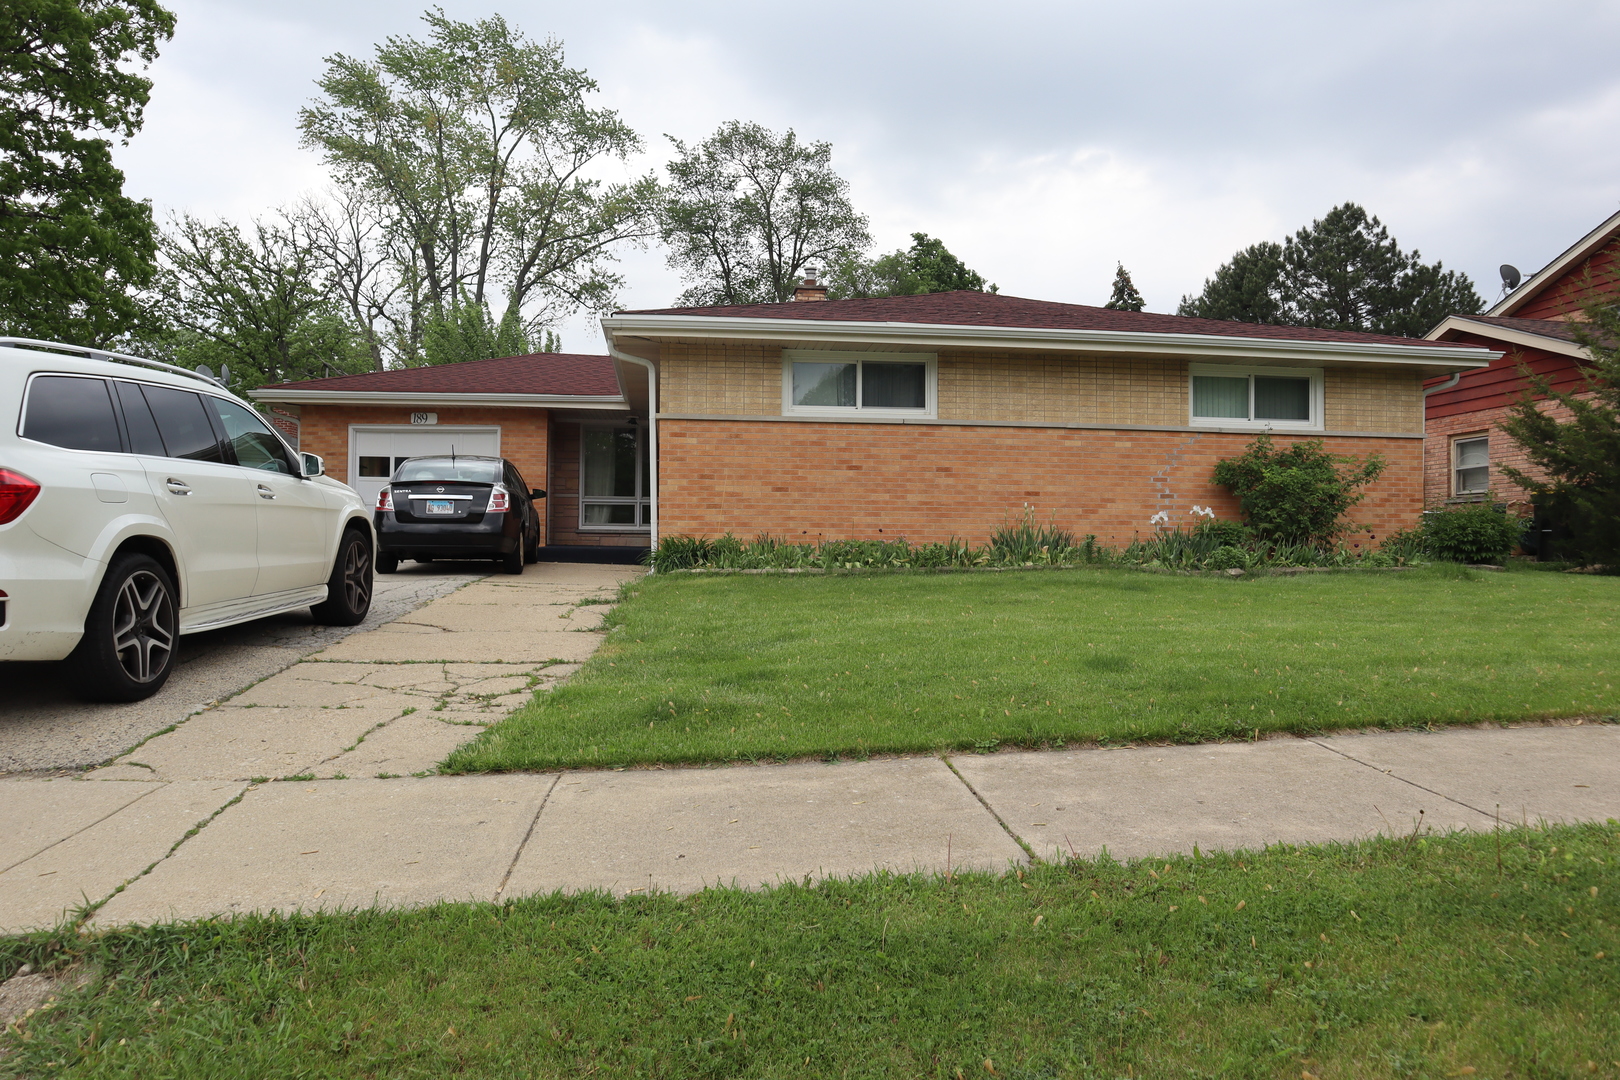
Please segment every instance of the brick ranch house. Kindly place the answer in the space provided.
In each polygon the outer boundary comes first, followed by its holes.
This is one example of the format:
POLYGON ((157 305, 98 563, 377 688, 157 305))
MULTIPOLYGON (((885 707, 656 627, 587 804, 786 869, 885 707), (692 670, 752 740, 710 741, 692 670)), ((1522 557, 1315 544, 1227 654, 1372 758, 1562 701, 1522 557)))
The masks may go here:
POLYGON ((652 379, 653 507, 659 535, 771 534, 794 541, 841 538, 984 541, 995 527, 1028 504, 1063 527, 1117 545, 1152 530, 1148 519, 1160 510, 1186 525, 1193 505, 1212 505, 1223 519, 1239 516, 1235 500, 1208 481, 1216 460, 1237 454, 1263 430, 1283 444, 1319 437, 1334 454, 1382 454, 1390 466, 1354 514, 1376 534, 1415 524, 1423 504, 1424 380, 1488 366, 1500 353, 1475 345, 1119 311, 974 292, 831 301, 808 281, 791 303, 618 312, 602 320, 609 347, 623 374, 636 365, 652 379))
POLYGON ((1214 465, 1269 430, 1280 444, 1319 437, 1334 454, 1382 454, 1389 466, 1354 514, 1374 535, 1413 525, 1423 507, 1424 381, 1485 368, 1502 354, 1479 345, 1116 311, 973 292, 831 302, 809 281, 790 303, 618 312, 602 320, 610 356, 541 355, 305 381, 263 388, 253 395, 270 408, 299 412, 301 449, 326 457, 330 472, 373 498, 399 457, 447 450, 452 435, 463 452, 499 453, 513 460, 532 485, 548 487, 549 545, 648 545, 660 535, 770 534, 794 541, 842 538, 985 541, 995 527, 1029 504, 1040 518, 1115 545, 1152 531, 1149 518, 1161 510, 1183 525, 1195 503, 1236 519, 1236 501, 1208 481, 1214 465))
MULTIPOLYGON (((1429 340, 1492 349, 1501 354, 1486 367, 1432 381, 1427 391, 1425 479, 1425 502, 1431 507, 1495 497, 1521 513, 1528 512, 1527 494, 1499 471, 1504 463, 1534 475, 1522 451, 1499 427, 1513 402, 1531 388, 1525 369, 1562 391, 1578 390, 1585 385, 1583 366, 1589 355, 1576 341, 1571 324, 1585 321, 1584 305, 1620 292, 1620 214, 1614 215, 1480 316, 1450 316, 1426 336, 1429 340)), ((1557 415, 1568 411, 1555 404, 1548 407, 1557 415)))

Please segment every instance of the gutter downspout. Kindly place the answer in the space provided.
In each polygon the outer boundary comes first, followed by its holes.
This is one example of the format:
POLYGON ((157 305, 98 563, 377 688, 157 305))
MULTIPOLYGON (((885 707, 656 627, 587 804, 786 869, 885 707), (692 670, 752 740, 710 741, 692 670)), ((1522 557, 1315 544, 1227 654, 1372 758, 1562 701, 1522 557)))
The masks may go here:
POLYGON ((1444 382, 1428 388, 1423 391, 1423 395, 1426 399, 1429 395, 1455 387, 1461 378, 1462 372, 1455 372, 1444 382))
POLYGON ((629 355, 617 349, 608 335, 607 345, 609 354, 616 359, 645 368, 648 372, 649 414, 648 419, 649 445, 649 470, 650 547, 656 551, 659 540, 659 501, 658 472, 659 448, 657 436, 658 390, 658 368, 652 361, 629 355))

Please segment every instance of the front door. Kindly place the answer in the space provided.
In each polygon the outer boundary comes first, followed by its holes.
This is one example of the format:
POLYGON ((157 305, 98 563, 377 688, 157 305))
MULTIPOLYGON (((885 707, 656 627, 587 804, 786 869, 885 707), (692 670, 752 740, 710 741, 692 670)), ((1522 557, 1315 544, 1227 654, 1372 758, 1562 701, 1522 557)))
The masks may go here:
POLYGON ((500 457, 500 427, 458 427, 423 425, 411 427, 356 427, 351 429, 349 474, 349 484, 373 508, 382 489, 400 463, 410 457, 458 454, 500 457))
POLYGON ((151 490, 174 533, 185 563, 183 603, 189 609, 252 596, 258 570, 257 497, 251 472, 227 462, 227 450, 214 427, 201 396, 193 392, 148 384, 122 383, 120 391, 133 442, 137 428, 155 428, 150 434, 161 437, 161 456, 154 455, 155 440, 137 447, 151 490), (148 414, 137 411, 141 403, 151 406, 148 414))
POLYGON ((210 396, 205 398, 222 424, 237 467, 250 475, 255 489, 259 568, 254 595, 272 594, 322 584, 329 579, 333 554, 327 548, 336 534, 336 508, 317 483, 300 477, 294 457, 257 414, 236 402, 210 396))

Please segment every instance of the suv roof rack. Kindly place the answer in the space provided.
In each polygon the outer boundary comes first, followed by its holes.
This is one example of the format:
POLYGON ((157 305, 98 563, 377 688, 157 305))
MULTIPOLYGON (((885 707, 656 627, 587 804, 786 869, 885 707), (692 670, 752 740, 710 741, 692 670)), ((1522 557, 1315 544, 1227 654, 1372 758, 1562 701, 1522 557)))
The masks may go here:
POLYGON ((0 347, 23 347, 53 351, 83 356, 90 359, 131 364, 165 371, 199 380, 229 392, 229 387, 218 379, 192 370, 166 363, 115 352, 37 339, 14 337, 0 337, 0 347))

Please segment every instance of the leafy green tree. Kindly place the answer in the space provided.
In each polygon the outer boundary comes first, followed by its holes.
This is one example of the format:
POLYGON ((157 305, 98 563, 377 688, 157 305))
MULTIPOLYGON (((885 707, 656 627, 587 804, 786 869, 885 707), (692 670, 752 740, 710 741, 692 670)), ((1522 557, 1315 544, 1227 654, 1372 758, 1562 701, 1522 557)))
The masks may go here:
POLYGON ((149 65, 173 32, 174 16, 152 0, 9 0, 0 7, 0 330, 14 334, 103 346, 137 326, 139 311, 133 294, 151 280, 156 245, 150 205, 123 194, 123 173, 112 165, 110 136, 128 139, 140 128, 151 82, 122 68, 131 59, 149 65))
POLYGON ((142 350, 187 367, 229 365, 233 384, 247 386, 364 371, 372 366, 368 349, 329 287, 329 274, 297 216, 258 219, 246 233, 232 223, 210 224, 186 215, 160 235, 160 269, 149 297, 150 318, 142 350))
POLYGON ((1588 322, 1571 322, 1577 339, 1591 357, 1584 387, 1577 391, 1556 391, 1544 379, 1529 375, 1532 388, 1513 405, 1501 427, 1524 449, 1527 459, 1546 479, 1505 464, 1501 473, 1536 496, 1545 507, 1569 526, 1576 552, 1588 561, 1620 565, 1620 313, 1615 306, 1618 296, 1587 308, 1588 322), (1554 404, 1567 411, 1567 419, 1557 419, 1544 405, 1554 404))
POLYGON ((341 186, 369 199, 381 227, 369 241, 388 253, 384 268, 398 288, 380 290, 390 300, 380 308, 391 325, 396 362, 417 362, 429 324, 462 326, 467 320, 450 309, 502 303, 501 323, 511 317, 525 321, 525 332, 576 310, 609 308, 623 279, 611 270, 616 245, 649 236, 658 184, 649 176, 614 184, 591 176, 604 163, 626 161, 642 144, 615 112, 586 104, 597 85, 584 71, 567 67, 559 41, 533 42, 497 15, 471 23, 455 21, 436 8, 426 13, 427 38, 389 37, 370 61, 334 54, 319 84, 324 97, 299 114, 304 143, 322 152, 341 186))
POLYGON ((829 297, 836 298, 912 295, 963 290, 997 292, 995 284, 986 285, 984 277, 969 268, 946 248, 942 241, 920 232, 912 234, 912 246, 870 260, 856 253, 833 266, 828 277, 829 297))
POLYGON ((1286 543, 1329 544, 1346 529, 1340 518, 1364 497, 1359 489, 1376 479, 1386 466, 1382 457, 1374 453, 1359 463, 1353 458, 1329 454, 1320 439, 1303 440, 1281 450, 1274 447, 1269 433, 1263 433, 1237 457, 1217 461, 1211 480, 1236 494, 1247 523, 1264 538, 1286 543))
POLYGON ((424 351, 427 364, 443 364, 510 356, 526 355, 532 352, 527 332, 522 322, 509 307, 505 316, 498 322, 492 318, 488 307, 464 297, 448 306, 444 316, 430 323, 424 337, 424 351))
POLYGON ((670 137, 677 156, 666 165, 670 181, 659 212, 659 236, 668 249, 668 264, 681 272, 689 286, 677 302, 688 307, 778 302, 788 300, 806 268, 836 266, 851 259, 870 244, 866 218, 855 211, 849 199, 848 185, 831 167, 831 145, 824 142, 802 143, 791 129, 780 136, 758 124, 730 120, 704 141, 691 145, 670 137))
POLYGON ((1139 312, 1143 310, 1145 301, 1135 286, 1128 271, 1119 263, 1117 267, 1110 300, 1103 306, 1107 309, 1139 312))
POLYGON ((1186 315, 1419 337, 1451 313, 1477 313, 1484 306, 1470 280, 1460 272, 1443 270, 1442 263, 1424 264, 1418 251, 1404 252, 1379 220, 1354 203, 1346 203, 1286 239, 1279 252, 1276 245, 1254 245, 1217 270, 1199 297, 1184 297, 1177 312, 1186 315))
POLYGON ((1231 261, 1219 267, 1211 279, 1207 279, 1202 293, 1198 296, 1183 296, 1177 315, 1263 324, 1278 324, 1282 322, 1281 285, 1283 246, 1272 242, 1261 242, 1235 254, 1231 261))

